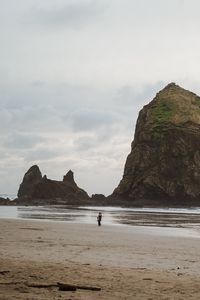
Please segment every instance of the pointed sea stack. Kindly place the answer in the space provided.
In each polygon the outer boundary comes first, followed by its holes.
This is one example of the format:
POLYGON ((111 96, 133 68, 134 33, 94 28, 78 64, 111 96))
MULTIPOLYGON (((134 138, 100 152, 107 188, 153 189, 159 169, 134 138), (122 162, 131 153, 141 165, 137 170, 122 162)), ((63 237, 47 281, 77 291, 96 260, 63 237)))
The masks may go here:
POLYGON ((63 181, 59 181, 48 179, 46 175, 42 176, 38 166, 32 166, 27 172, 24 176, 23 182, 20 186, 18 193, 18 200, 16 200, 16 204, 37 205, 56 204, 72 204, 74 205, 79 204, 83 204, 87 203, 90 199, 87 193, 82 189, 78 187, 74 180, 74 175, 71 170, 63 177, 63 181))
POLYGON ((154 99, 140 111, 136 126, 135 136, 131 146, 131 152, 128 156, 125 166, 123 178, 118 186, 110 197, 110 200, 134 206, 187 206, 200 205, 200 97, 191 92, 184 89, 173 83, 171 83, 158 93, 154 99))
POLYGON ((35 185, 41 181, 42 179, 42 175, 38 166, 37 165, 33 165, 25 174, 22 182, 20 185, 18 192, 18 198, 24 197, 28 197, 28 196, 32 195, 32 194, 34 190, 35 185))
POLYGON ((74 177, 74 173, 70 170, 69 170, 66 175, 63 176, 63 182, 69 182, 67 183, 71 182, 71 184, 75 184, 74 177))

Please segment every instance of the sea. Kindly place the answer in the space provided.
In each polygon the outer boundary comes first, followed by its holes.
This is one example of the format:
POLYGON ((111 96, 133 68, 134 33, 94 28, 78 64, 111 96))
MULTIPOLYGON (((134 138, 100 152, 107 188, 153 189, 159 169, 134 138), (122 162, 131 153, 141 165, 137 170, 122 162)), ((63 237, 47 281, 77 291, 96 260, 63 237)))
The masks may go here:
POLYGON ((129 226, 148 226, 165 227, 188 228, 200 229, 200 207, 189 208, 134 208, 110 207, 74 206, 4 206, 0 206, 0 218, 9 219, 25 219, 49 221, 77 223, 97 224, 97 216, 100 211, 103 216, 102 221, 102 225, 129 226))

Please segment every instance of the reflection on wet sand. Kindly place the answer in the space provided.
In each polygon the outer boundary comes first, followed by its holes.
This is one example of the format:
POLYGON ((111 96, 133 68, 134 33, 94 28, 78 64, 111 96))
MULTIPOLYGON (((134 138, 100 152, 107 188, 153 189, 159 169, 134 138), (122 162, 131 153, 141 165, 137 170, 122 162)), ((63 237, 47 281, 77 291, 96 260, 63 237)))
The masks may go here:
POLYGON ((156 226, 177 227, 186 227, 194 225, 195 226, 200 225, 200 223, 199 216, 195 214, 194 215, 188 214, 184 214, 156 213, 148 213, 138 212, 136 213, 129 214, 118 216, 116 216, 116 218, 117 222, 121 223, 121 224, 147 226, 156 226))
POLYGON ((96 218, 98 211, 102 211, 103 215, 102 224, 109 225, 120 225, 151 226, 174 227, 200 227, 200 213, 198 209, 193 211, 189 210, 179 212, 178 210, 172 212, 169 210, 155 211, 144 209, 139 210, 137 209, 128 209, 104 207, 97 207, 99 208, 91 207, 86 208, 84 207, 18 207, 17 212, 17 218, 30 219, 50 220, 59 221, 82 223, 86 223, 91 224, 96 223, 96 218))

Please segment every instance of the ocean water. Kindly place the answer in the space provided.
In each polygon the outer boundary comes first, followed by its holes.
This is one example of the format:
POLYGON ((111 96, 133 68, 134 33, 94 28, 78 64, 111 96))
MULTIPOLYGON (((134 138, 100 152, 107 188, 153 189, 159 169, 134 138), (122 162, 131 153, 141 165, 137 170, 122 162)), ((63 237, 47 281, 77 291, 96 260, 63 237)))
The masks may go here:
POLYGON ((97 216, 99 211, 101 211, 103 216, 102 220, 102 224, 109 225, 149 226, 166 227, 189 228, 200 228, 200 208, 182 209, 170 208, 166 209, 162 208, 132 208, 110 207, 74 207, 70 206, 66 207, 56 206, 40 206, 36 207, 22 206, 18 207, 14 206, 0 206, 0 218, 15 219, 21 219, 44 220, 70 222, 93 224, 97 224, 97 216))

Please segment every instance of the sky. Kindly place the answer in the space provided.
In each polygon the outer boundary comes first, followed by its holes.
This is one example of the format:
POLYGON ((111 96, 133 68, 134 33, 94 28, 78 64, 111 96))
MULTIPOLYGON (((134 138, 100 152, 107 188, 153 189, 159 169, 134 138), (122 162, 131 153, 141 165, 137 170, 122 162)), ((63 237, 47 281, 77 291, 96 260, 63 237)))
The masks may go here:
POLYGON ((0 133, 0 193, 16 194, 24 174, 32 165, 37 164, 44 175, 51 179, 62 180, 63 175, 70 169, 74 171, 75 182, 90 194, 98 193, 111 194, 122 178, 125 161, 130 151, 138 114, 142 107, 151 101, 157 92, 170 82, 174 82, 200 95, 200 20, 199 16, 200 4, 199 0, 46 0, 0 0, 0 118, 1 122, 0 133))

